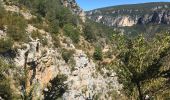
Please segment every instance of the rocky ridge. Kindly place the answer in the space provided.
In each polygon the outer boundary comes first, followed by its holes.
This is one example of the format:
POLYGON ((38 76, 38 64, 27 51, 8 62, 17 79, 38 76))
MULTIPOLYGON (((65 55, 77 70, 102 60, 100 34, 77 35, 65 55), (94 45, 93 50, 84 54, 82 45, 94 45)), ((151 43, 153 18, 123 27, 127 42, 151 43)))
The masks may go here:
POLYGON ((133 26, 139 24, 139 25, 146 24, 164 24, 169 25, 170 23, 170 7, 169 3, 149 3, 147 4, 141 4, 131 5, 119 6, 104 8, 94 10, 86 12, 87 17, 97 22, 110 26, 119 26, 117 27, 133 26))

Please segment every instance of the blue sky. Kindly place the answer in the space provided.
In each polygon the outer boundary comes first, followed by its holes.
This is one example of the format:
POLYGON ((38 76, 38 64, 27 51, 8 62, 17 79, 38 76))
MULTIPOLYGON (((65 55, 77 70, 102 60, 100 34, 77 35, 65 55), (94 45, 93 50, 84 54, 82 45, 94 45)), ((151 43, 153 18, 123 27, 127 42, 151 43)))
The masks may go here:
POLYGON ((117 5, 128 4, 144 3, 147 2, 170 2, 170 0, 76 0, 80 7, 84 9, 85 11, 94 9, 104 7, 117 5))

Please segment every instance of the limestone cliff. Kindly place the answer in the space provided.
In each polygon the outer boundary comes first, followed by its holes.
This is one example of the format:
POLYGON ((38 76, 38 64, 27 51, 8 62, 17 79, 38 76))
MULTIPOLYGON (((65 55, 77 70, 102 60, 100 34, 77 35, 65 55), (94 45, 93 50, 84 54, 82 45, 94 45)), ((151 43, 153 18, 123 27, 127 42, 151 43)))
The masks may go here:
POLYGON ((116 6, 103 8, 90 11, 87 11, 87 17, 97 22, 102 23, 109 26, 116 26, 120 27, 129 26, 133 26, 139 24, 164 24, 169 25, 170 23, 170 13, 169 15, 170 9, 170 3, 166 2, 168 3, 161 2, 163 3, 159 2, 161 3, 152 3, 140 4, 128 5, 116 6))
MULTIPOLYGON (((74 50, 75 52, 73 56, 73 60, 75 61, 74 70, 71 70, 72 66, 64 61, 61 56, 60 49, 54 49, 50 47, 44 47, 40 44, 38 40, 33 40, 27 44, 22 44, 26 46, 26 48, 24 49, 18 49, 18 54, 16 58, 15 59, 15 63, 17 67, 23 69, 24 71, 23 67, 26 62, 26 67, 31 70, 29 70, 28 81, 27 88, 29 89, 32 85, 37 85, 37 88, 35 88, 34 99, 38 99, 39 98, 43 99, 42 91, 45 89, 49 81, 59 74, 63 74, 67 76, 68 78, 66 82, 64 83, 68 84, 68 88, 67 92, 63 94, 63 99, 68 100, 81 100, 92 99, 99 94, 103 94, 98 97, 103 100, 107 98, 107 100, 112 100, 108 93, 113 91, 117 91, 118 93, 122 86, 120 85, 119 84, 117 80, 116 73, 112 73, 112 72, 105 69, 101 69, 104 71, 104 76, 108 73, 112 74, 108 77, 105 77, 99 73, 96 69, 96 65, 93 61, 92 59, 88 58, 84 51, 77 49, 74 48, 74 46, 69 47, 70 43, 69 45, 62 43, 63 47, 63 48, 70 49, 74 50), (28 52, 27 56, 24 55, 28 52), (27 60, 25 60, 25 57, 27 57, 27 60), (39 46, 38 49, 37 51, 37 46, 39 46)), ((50 39, 50 37, 47 38, 50 39)))

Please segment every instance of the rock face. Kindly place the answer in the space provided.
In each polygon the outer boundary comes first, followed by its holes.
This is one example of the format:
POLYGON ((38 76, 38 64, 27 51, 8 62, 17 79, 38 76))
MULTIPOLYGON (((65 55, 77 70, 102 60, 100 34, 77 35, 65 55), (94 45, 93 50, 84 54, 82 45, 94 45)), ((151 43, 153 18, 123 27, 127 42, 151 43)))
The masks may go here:
POLYGON ((86 18, 85 14, 83 10, 84 9, 81 9, 78 5, 75 0, 61 0, 61 1, 65 7, 69 8, 74 14, 76 14, 81 18, 82 22, 85 22, 86 18))
MULTIPOLYGON (((96 22, 99 22, 109 26, 132 26, 136 23, 135 22, 130 16, 119 16, 115 18, 113 18, 109 16, 99 16, 95 18, 92 18, 94 21, 96 18, 96 22)), ((92 17, 88 17, 90 18, 92 17)))
POLYGON ((119 26, 117 27, 131 26, 139 24, 165 24, 169 25, 170 23, 170 3, 149 3, 147 4, 143 4, 131 5, 119 6, 104 8, 94 10, 86 12, 87 17, 97 22, 102 23, 109 26, 119 26))
MULTIPOLYGON (((117 77, 113 77, 115 76, 105 78, 96 71, 95 64, 92 60, 87 58, 86 54, 81 50, 76 50, 76 52, 74 56, 74 59, 76 62, 75 70, 73 71, 68 80, 69 86, 69 91, 64 94, 63 98, 67 100, 80 100, 93 99, 95 95, 102 94, 100 97, 102 99, 109 98, 107 94, 110 91, 114 91, 111 89, 118 90, 121 88, 121 85, 118 85, 118 82, 114 80, 117 80, 117 77), (110 84, 113 88, 108 89, 110 88, 106 87, 108 86, 108 83, 112 83, 110 84)), ((117 74, 113 73, 111 74, 115 75, 117 74)), ((105 73, 106 74, 107 70, 105 73)))
POLYGON ((152 15, 151 16, 147 15, 145 15, 139 18, 137 24, 147 24, 151 23, 156 24, 168 24, 169 26, 170 22, 170 11, 162 11, 160 12, 154 11, 152 15))
MULTIPOLYGON (((92 59, 88 58, 88 57, 83 50, 77 49, 75 47, 67 38, 68 42, 69 43, 64 43, 60 41, 61 43, 61 48, 64 48, 70 50, 74 50, 75 52, 73 55, 73 59, 75 63, 71 65, 65 62, 62 57, 61 53, 60 48, 53 48, 53 46, 44 47, 39 41, 39 39, 32 39, 32 37, 30 37, 31 42, 22 44, 21 47, 24 47, 24 49, 17 49, 17 55, 15 59, 14 57, 15 64, 21 71, 21 73, 24 73, 24 70, 25 66, 28 70, 29 68, 28 74, 27 89, 25 90, 31 90, 29 89, 33 86, 37 86, 34 90, 34 95, 33 97, 35 100, 39 98, 39 99, 43 99, 44 97, 42 93, 42 91, 47 88, 46 87, 50 80, 51 80, 57 76, 57 75, 62 74, 66 75, 68 78, 66 82, 64 83, 68 84, 68 90, 64 93, 63 98, 65 100, 82 100, 93 99, 97 95, 99 99, 104 100, 112 100, 112 99, 109 94, 111 92, 115 92, 119 94, 120 94, 120 91, 119 91, 122 87, 122 85, 118 83, 117 77, 115 72, 110 70, 108 70, 101 68, 103 72, 103 74, 96 70, 96 66, 97 66, 93 61, 92 59), (107 76, 108 72, 111 75, 107 76), (74 67, 74 69, 71 68, 74 67)), ((35 30, 39 31, 41 34, 45 34, 43 35, 48 38, 48 45, 52 45, 52 38, 49 33, 44 31, 44 30, 36 28, 29 24, 26 30, 29 34, 35 30)))
MULTIPOLYGON (((65 62, 62 58, 60 53, 57 49, 42 47, 39 41, 40 40, 35 40, 31 39, 33 40, 27 44, 22 44, 26 46, 26 48, 24 49, 18 49, 18 54, 16 58, 15 59, 15 63, 19 68, 23 69, 23 65, 30 69, 29 71, 29 75, 27 87, 28 88, 35 84, 39 87, 34 90, 36 94, 35 93, 34 99, 40 98, 43 99, 42 91, 44 90, 48 82, 53 79, 53 78, 59 74, 63 74, 68 76, 68 80, 64 83, 68 84, 68 88, 67 92, 63 95, 63 99, 66 100, 81 100, 92 99, 99 94, 103 94, 98 97, 103 100, 107 98, 107 100, 111 100, 113 99, 109 98, 109 97, 108 93, 114 91, 119 93, 119 88, 120 90, 122 86, 118 83, 116 75, 116 73, 112 72, 110 76, 105 77, 98 72, 97 71, 95 66, 97 65, 93 62, 93 60, 88 58, 84 51, 76 49, 73 47, 65 47, 70 49, 75 50, 75 52, 73 56, 75 62, 74 66, 74 70, 71 70, 71 66, 65 62)), ((111 72, 105 69, 101 69, 104 71, 104 75, 111 72)))

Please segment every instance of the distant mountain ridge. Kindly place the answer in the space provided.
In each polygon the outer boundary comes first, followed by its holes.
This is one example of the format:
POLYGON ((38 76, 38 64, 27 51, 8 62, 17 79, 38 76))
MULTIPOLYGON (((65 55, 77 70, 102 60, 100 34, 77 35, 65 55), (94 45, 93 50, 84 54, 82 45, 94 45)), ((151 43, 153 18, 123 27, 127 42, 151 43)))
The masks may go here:
POLYGON ((114 6, 102 8, 97 9, 89 11, 86 12, 86 16, 90 19, 95 20, 93 21, 97 22, 110 26, 122 27, 129 26, 133 26, 139 24, 170 24, 170 2, 151 2, 151 3, 133 4, 124 5, 114 6))

